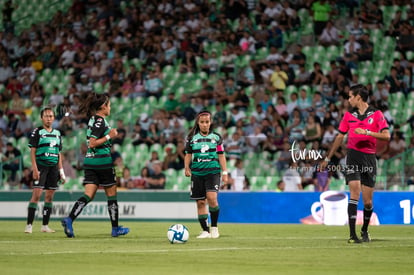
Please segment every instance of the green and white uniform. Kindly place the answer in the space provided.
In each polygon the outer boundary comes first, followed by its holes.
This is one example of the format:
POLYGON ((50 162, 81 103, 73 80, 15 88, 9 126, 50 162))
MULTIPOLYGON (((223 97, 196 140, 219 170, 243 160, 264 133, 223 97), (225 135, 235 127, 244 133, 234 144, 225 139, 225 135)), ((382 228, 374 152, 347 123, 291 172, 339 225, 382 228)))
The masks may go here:
POLYGON ((45 166, 54 166, 58 164, 59 158, 59 154, 62 149, 62 144, 61 135, 60 130, 54 129, 50 132, 43 128, 44 127, 40 127, 33 130, 28 144, 29 148, 36 148, 36 163, 45 166))
POLYGON ((42 127, 38 127, 32 131, 28 145, 29 148, 35 148, 36 164, 40 174, 39 180, 34 182, 34 188, 57 189, 57 182, 59 178, 59 171, 58 167, 59 159, 59 155, 62 149, 62 142, 60 130, 54 129, 50 132, 42 127))
POLYGON ((90 138, 100 139, 104 137, 109 133, 111 128, 105 118, 96 115, 91 117, 88 123, 87 136, 88 149, 84 161, 85 176, 84 179, 83 184, 94 184, 106 187, 116 184, 115 171, 114 172, 113 161, 111 155, 112 140, 107 140, 101 145, 94 148, 90 148, 89 145, 90 138))
POLYGON ((196 200, 206 199, 206 192, 218 192, 220 185, 220 177, 221 167, 218 158, 219 154, 223 154, 224 150, 222 142, 222 137, 213 131, 206 136, 201 135, 200 133, 196 133, 190 140, 187 140, 186 145, 185 154, 192 154, 192 162, 190 167, 191 171, 191 199, 196 200))
POLYGON ((84 161, 84 169, 102 169, 113 168, 113 162, 111 156, 111 148, 112 144, 111 140, 108 140, 104 143, 98 147, 94 148, 89 148, 89 142, 90 138, 99 139, 106 136, 110 132, 110 127, 107 121, 103 117, 95 115, 91 117, 88 123, 87 135, 88 149, 84 161))
POLYGON ((194 155, 193 156, 191 167, 190 166, 192 174, 199 176, 202 176, 210 174, 219 174, 221 170, 220 164, 218 158, 218 154, 224 153, 222 142, 222 137, 217 133, 213 132, 205 136, 201 135, 200 133, 196 133, 191 140, 187 140, 185 153, 194 155))

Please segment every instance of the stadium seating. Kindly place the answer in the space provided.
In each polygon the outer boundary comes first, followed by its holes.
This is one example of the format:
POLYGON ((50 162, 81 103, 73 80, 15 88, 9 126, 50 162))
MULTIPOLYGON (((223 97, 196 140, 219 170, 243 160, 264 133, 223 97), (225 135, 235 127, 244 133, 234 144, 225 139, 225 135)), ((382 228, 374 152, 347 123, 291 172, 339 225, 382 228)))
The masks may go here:
MULTIPOLYGON (((175 92, 177 98, 182 94, 191 94, 201 89, 201 79, 209 79, 209 83, 214 83, 214 79, 209 78, 205 72, 187 73, 183 74, 178 71, 179 61, 175 64, 163 67, 164 81, 165 88, 163 96, 158 100, 154 97, 129 99, 125 98, 120 99, 112 98, 112 112, 110 120, 110 125, 116 125, 116 119, 122 118, 129 127, 133 126, 140 114, 145 113, 152 114, 154 109, 162 107, 170 91, 175 92)), ((392 59, 400 56, 399 52, 395 51, 396 43, 395 37, 384 36, 384 29, 368 29, 374 47, 374 61, 359 62, 357 71, 360 82, 373 84, 387 75, 392 64, 392 59)), ((13 15, 13 20, 16 24, 17 33, 29 28, 32 23, 44 22, 52 18, 58 9, 65 11, 72 5, 72 0, 14 0, 19 6, 13 15)), ((269 167, 269 163, 265 157, 247 154, 244 158, 246 171, 252 178, 252 190, 273 190, 277 179, 280 174, 274 167, 269 167)), ((326 47, 315 45, 305 45, 302 52, 308 57, 306 66, 308 70, 313 68, 313 62, 318 61, 325 73, 330 69, 329 61, 334 60, 343 53, 343 45, 326 47)), ((54 87, 59 87, 59 93, 65 94, 69 83, 69 77, 73 70, 56 69, 54 70, 46 68, 39 73, 38 78, 39 83, 44 86, 46 94, 50 96, 54 87)), ((410 114, 403 110, 412 110, 414 106, 414 97, 412 93, 405 99, 401 92, 390 96, 390 111, 397 123, 404 123, 410 114)), ((145 145, 134 146, 130 145, 125 145, 120 148, 127 162, 148 159, 150 151, 156 150, 163 159, 165 146, 157 144, 149 148, 145 145)), ((284 33, 285 49, 291 43, 295 43, 301 40, 300 36, 313 35, 313 22, 308 10, 300 9, 297 13, 301 20, 301 29, 290 33, 284 33)), ((235 62, 237 72, 247 66, 252 59, 261 60, 265 59, 269 51, 268 47, 263 47, 258 49, 255 55, 248 54, 242 55, 235 62)), ((384 16, 385 26, 388 26, 397 10, 401 10, 406 17, 408 6, 380 6, 384 16)), ((78 149, 80 142, 85 139, 83 131, 79 131, 75 137, 64 137, 65 150, 78 149)), ((183 177, 183 173, 177 173, 176 178, 172 183, 168 183, 168 189, 175 190, 188 190, 188 180, 183 177)), ((210 53, 214 50, 218 53, 219 60, 223 50, 227 45, 223 42, 204 42, 204 49, 210 53)), ((131 63, 139 70, 144 61, 136 58, 128 60, 125 56, 124 61, 124 67, 128 70, 131 63)), ((30 117, 36 124, 40 123, 39 114, 39 108, 31 107, 30 117)), ((402 164, 390 166, 385 170, 385 165, 381 165, 381 171, 397 173, 402 164)), ((108 86, 94 81, 93 86, 96 92, 101 93, 107 90, 108 86)), ((290 85, 285 90, 287 103, 290 101, 290 94, 299 90, 296 86, 290 85)), ((407 139, 412 136, 411 128, 406 125, 402 129, 407 139)), ((27 140, 21 140, 18 145, 23 152, 27 152, 27 140)), ((234 30, 240 25, 238 20, 228 21, 228 25, 234 30)), ((331 183, 331 188, 346 188, 337 181, 331 183)), ((73 179, 71 187, 80 188, 79 179, 73 179)), ((313 94, 315 88, 308 86, 301 86, 306 89, 309 95, 313 94)), ((407 51, 405 57, 410 60, 414 57, 414 51, 407 51)), ((128 1, 121 1, 121 9, 125 9, 128 1)), ((133 169, 134 173, 139 173, 140 165, 136 165, 133 169)), ((245 92, 250 96, 253 90, 250 86, 245 92)), ((196 58, 198 66, 203 60, 198 55, 196 58)), ((4 85, 0 85, 0 92, 4 91, 4 85)), ((230 127, 229 131, 230 135, 235 129, 230 127)), ((25 165, 29 163, 27 157, 24 161, 25 165)), ((187 126, 192 125, 189 121, 187 126)), ((223 1, 219 1, 220 6, 223 1)), ((0 3, 0 8, 4 4, 0 3)))

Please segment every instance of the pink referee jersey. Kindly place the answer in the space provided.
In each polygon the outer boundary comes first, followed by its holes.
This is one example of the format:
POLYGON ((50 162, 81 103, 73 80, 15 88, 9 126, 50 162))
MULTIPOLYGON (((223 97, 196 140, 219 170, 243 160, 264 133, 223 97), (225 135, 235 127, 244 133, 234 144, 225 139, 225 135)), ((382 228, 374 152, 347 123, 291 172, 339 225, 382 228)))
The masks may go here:
POLYGON ((376 147, 377 139, 371 136, 357 134, 353 133, 356 128, 360 128, 374 132, 380 132, 385 129, 389 127, 386 121, 382 112, 371 107, 368 107, 367 111, 361 116, 356 108, 350 111, 345 113, 341 121, 339 126, 338 131, 344 134, 348 133, 348 137, 347 148, 356 150, 364 153, 371 154, 376 154, 376 147))

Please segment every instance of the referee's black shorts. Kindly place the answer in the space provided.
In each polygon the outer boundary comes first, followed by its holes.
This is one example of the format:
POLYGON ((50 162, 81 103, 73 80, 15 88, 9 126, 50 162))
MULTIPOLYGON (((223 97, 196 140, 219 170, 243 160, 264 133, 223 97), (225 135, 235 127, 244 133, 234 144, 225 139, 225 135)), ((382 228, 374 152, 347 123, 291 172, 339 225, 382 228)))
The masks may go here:
POLYGON ((358 151, 357 150, 349 149, 346 160, 345 174, 346 182, 358 180, 361 181, 361 184, 371 187, 375 187, 377 168, 376 158, 375 154, 369 154, 358 151))

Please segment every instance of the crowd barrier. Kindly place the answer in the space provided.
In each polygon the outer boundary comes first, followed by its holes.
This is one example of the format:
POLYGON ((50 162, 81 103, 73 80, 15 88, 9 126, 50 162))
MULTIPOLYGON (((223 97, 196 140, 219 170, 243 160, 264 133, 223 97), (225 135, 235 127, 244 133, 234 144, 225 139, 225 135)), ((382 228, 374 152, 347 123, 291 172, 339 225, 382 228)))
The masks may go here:
MULTIPOLYGON (((343 209, 337 212, 336 206, 326 204, 325 197, 318 192, 288 192, 284 193, 272 192, 227 192, 219 192, 220 214, 220 222, 227 223, 276 223, 331 224, 327 219, 329 215, 337 216, 347 212, 343 209)), ((190 200, 188 192, 144 191, 129 191, 127 192, 119 192, 118 197, 121 220, 158 221, 197 221, 196 204, 190 200)), ((414 224, 414 192, 387 192, 377 191, 374 195, 374 207, 373 224, 414 224)), ((0 219, 25 219, 27 214, 27 206, 31 196, 31 192, 23 191, 15 192, 0 192, 0 219)), ((52 219, 62 218, 68 214, 74 202, 81 196, 82 192, 61 192, 56 192, 53 206, 52 219)), ((106 199, 104 192, 99 191, 94 200, 87 206, 78 219, 88 219, 93 220, 108 219, 106 199)), ((331 191, 340 193, 337 197, 342 199, 349 196, 347 192, 331 191)), ((361 198, 358 207, 360 215, 363 207, 361 198)), ((41 218, 42 211, 37 211, 37 217, 41 218)), ((43 203, 39 203, 39 210, 43 208, 43 203)))

